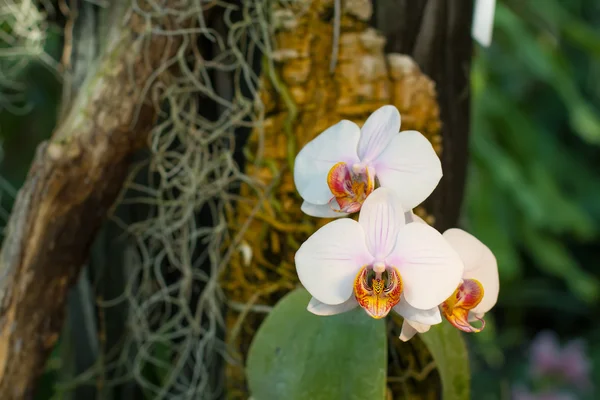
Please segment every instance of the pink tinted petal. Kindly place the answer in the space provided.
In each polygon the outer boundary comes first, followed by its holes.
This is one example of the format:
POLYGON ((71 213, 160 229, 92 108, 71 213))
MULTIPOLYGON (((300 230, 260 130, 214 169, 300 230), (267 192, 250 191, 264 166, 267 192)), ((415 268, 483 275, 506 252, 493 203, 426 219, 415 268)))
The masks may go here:
POLYGON ((404 297, 411 306, 423 310, 430 309, 439 305, 452 295, 460 283, 464 267, 458 255, 450 246, 440 233, 428 225, 417 223, 412 223, 406 225, 399 230, 395 248, 386 261, 388 265, 393 265, 399 270, 404 283, 404 297))
POLYGON ((546 331, 538 334, 532 342, 530 349, 530 364, 532 375, 539 377, 551 375, 561 370, 561 353, 557 335, 552 332, 546 331))
POLYGON ((359 216, 359 222, 365 231, 367 244, 368 249, 375 259, 381 261, 390 254, 396 243, 398 231, 404 224, 404 212, 396 195, 388 189, 382 188, 378 188, 369 195, 363 204, 359 216))
POLYGON ((424 201, 433 191, 439 182, 442 176, 441 162, 430 143, 423 135, 416 131, 403 131, 396 135, 377 159, 373 163, 380 185, 394 190, 399 197, 404 210, 412 209, 424 201))
POLYGON ((388 145, 394 136, 398 134, 401 122, 400 114, 395 106, 387 105, 380 108, 371 114, 361 129, 361 134, 358 143, 358 155, 362 163, 367 164, 375 160, 384 150, 388 145))
POLYGON ((295 159, 294 174, 294 181, 297 189, 303 199, 314 204, 326 204, 332 196, 327 183, 327 177, 331 168, 338 162, 345 162, 351 165, 359 161, 356 150, 360 134, 360 130, 357 125, 350 121, 343 120, 326 130, 304 146, 295 159))
POLYGON ((572 340, 562 349, 562 375, 572 384, 581 389, 585 389, 590 386, 591 382, 590 380, 591 364, 590 360, 586 353, 585 344, 580 340, 572 340))
POLYGON ((484 290, 484 296, 480 303, 470 311, 477 313, 486 313, 496 304, 499 292, 499 280, 497 262, 495 257, 489 248, 472 235, 461 229, 453 228, 444 232, 443 236, 450 244, 454 250, 458 253, 464 264, 465 269, 463 275, 463 279, 475 279, 480 282, 484 290))
POLYGON ((423 325, 429 326, 438 324, 442 322, 441 314, 438 307, 434 307, 426 310, 417 309, 407 303, 403 295, 400 301, 393 309, 397 313, 412 323, 415 327, 423 325), (420 324, 422 325, 415 325, 420 324))
POLYGON ((327 218, 335 218, 347 216, 349 214, 341 212, 335 210, 339 208, 334 209, 330 204, 324 204, 320 205, 314 204, 304 201, 301 206, 301 210, 306 214, 314 217, 327 218))
POLYGON ((310 301, 307 307, 308 311, 316 315, 323 316, 327 316, 334 315, 348 311, 358 306, 358 304, 354 296, 351 296, 348 300, 341 304, 337 305, 329 305, 321 302, 313 297, 310 301))
POLYGON ((334 305, 341 304, 352 296, 354 279, 362 266, 371 262, 371 258, 367 249, 364 232, 360 224, 351 219, 343 218, 329 223, 318 230, 305 241, 296 253, 295 258, 296 268, 300 281, 313 297, 325 304, 334 305))

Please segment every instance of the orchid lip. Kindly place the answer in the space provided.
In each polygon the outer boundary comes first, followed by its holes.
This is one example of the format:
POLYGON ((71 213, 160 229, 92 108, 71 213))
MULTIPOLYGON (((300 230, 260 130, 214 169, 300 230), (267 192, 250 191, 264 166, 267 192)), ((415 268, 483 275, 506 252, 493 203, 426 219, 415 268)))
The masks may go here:
POLYGON ((344 162, 337 162, 330 170, 327 177, 327 184, 333 196, 329 201, 331 208, 335 211, 346 213, 351 213, 359 211, 366 198, 374 189, 374 177, 369 168, 361 164, 354 164, 351 168, 344 162))
POLYGON ((479 328, 472 326, 469 321, 470 311, 474 308, 482 301, 484 294, 484 289, 481 283, 474 279, 465 279, 454 292, 440 307, 445 318, 454 326, 462 331, 473 333, 482 331, 485 326, 485 322, 482 318, 476 317, 482 324, 479 328))
MULTIPOLYGON (((374 265, 367 265, 362 267, 355 278, 354 287, 354 295, 359 305, 366 311, 368 315, 375 319, 379 319, 384 318, 395 305, 400 301, 400 297, 403 289, 403 284, 399 273, 394 267, 384 266, 383 271, 379 272, 375 270, 374 265)), ((380 264, 377 269, 380 269, 380 264)))

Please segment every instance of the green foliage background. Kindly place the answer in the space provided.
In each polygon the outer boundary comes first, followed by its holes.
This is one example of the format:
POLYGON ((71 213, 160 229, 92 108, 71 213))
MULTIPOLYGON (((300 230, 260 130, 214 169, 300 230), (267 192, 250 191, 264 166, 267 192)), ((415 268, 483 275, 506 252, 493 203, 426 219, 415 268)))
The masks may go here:
MULTIPOLYGON (((593 358, 596 381, 600 382, 600 341, 600 323, 596 317, 600 309, 600 245, 598 239, 600 227, 600 4, 597 0, 498 0, 493 41, 489 49, 477 48, 472 71, 473 113, 469 178, 462 225, 489 246, 498 257, 501 280, 499 304, 488 318, 488 327, 482 334, 469 336, 473 370, 473 392, 477 399, 507 398, 512 387, 526 378, 527 346, 534 335, 545 328, 555 331, 564 339, 579 337, 586 338, 593 358)), ((40 64, 32 64, 17 77, 24 85, 24 94, 32 109, 27 114, 16 115, 0 107, 0 139, 3 143, 0 170, 1 218, 5 219, 14 199, 14 192, 23 182, 37 143, 50 135, 60 104, 60 84, 49 70, 40 64)), ((60 54, 61 32, 50 29, 45 51, 57 60, 60 54)))
POLYGON ((600 355, 600 345, 595 338, 600 327, 596 319, 599 296, 599 256, 598 233, 600 226, 600 31, 600 4, 593 0, 534 0, 530 1, 506 0, 497 5, 493 43, 489 49, 479 49, 472 72, 473 102, 470 172, 464 215, 464 226, 492 248, 498 259, 501 279, 500 297, 488 329, 480 335, 471 337, 480 379, 473 378, 475 393, 491 393, 480 398, 495 398, 500 394, 506 396, 513 384, 524 381, 527 344, 534 334, 545 329, 555 330, 563 339, 578 337, 587 338, 596 365, 600 355))

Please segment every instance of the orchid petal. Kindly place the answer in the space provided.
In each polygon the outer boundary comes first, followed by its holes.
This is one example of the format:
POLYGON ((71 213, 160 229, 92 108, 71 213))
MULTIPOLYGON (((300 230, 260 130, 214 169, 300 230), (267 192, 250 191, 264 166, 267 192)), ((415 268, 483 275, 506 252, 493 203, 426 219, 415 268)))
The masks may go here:
POLYGON ((433 191, 442 177, 441 163, 431 144, 423 135, 416 131, 403 131, 395 136, 373 164, 378 179, 382 187, 387 187, 395 191, 400 198, 404 210, 412 209, 424 201, 433 191))
POLYGON ((408 341, 418 333, 416 329, 409 324, 407 320, 404 320, 399 338, 404 342, 408 341))
POLYGON ((388 189, 384 188, 379 188, 369 195, 363 204, 360 212, 358 221, 364 229, 368 249, 375 259, 381 261, 390 254, 396 243, 396 239, 398 231, 404 224, 404 212, 400 203, 396 195, 388 189))
POLYGON ((404 283, 404 295, 406 300, 411 306, 423 310, 430 309, 439 305, 453 293, 459 285, 464 268, 459 256, 439 232, 427 225, 418 223, 412 223, 406 225, 399 230, 396 245, 394 249, 386 261, 386 264, 394 266, 399 270, 404 283))
POLYGON ((347 216, 349 214, 334 210, 330 204, 315 204, 304 201, 301 206, 301 210, 306 214, 314 217, 327 218, 335 218, 347 216))
POLYGON ((411 210, 412 211, 409 211, 405 212, 405 220, 407 224, 410 223, 416 222, 428 225, 422 218, 417 215, 411 210))
POLYGON ((443 236, 463 260, 464 268, 463 279, 474 279, 480 282, 483 287, 484 293, 483 298, 479 304, 471 310, 472 313, 481 314, 488 312, 497 302, 499 291, 499 278, 496 258, 488 247, 472 235, 461 229, 453 228, 444 232, 443 236))
POLYGON ((423 324, 420 323, 407 320, 405 321, 411 326, 419 333, 424 333, 429 331, 431 327, 431 325, 423 324))
POLYGON ((358 306, 358 304, 354 296, 351 296, 348 300, 341 304, 337 305, 329 305, 321 302, 313 297, 310 301, 307 307, 308 311, 316 315, 323 316, 329 316, 339 314, 350 310, 358 306))
POLYGON ((357 150, 360 160, 364 163, 369 163, 374 161, 384 150, 388 145, 394 136, 398 134, 400 128, 401 120, 400 114, 396 107, 390 105, 386 105, 378 109, 369 116, 362 128, 357 150))
POLYGON ((336 207, 346 214, 351 214, 360 211, 362 203, 351 197, 341 197, 335 199, 330 202, 330 207, 336 207))
POLYGON ((356 151, 360 134, 360 130, 356 124, 347 120, 343 120, 330 127, 304 146, 295 159, 294 172, 294 181, 297 189, 303 199, 313 204, 326 204, 332 196, 327 181, 328 172, 337 162, 345 162, 351 165, 359 161, 356 151))
POLYGON ((431 325, 423 324, 411 321, 405 319, 403 322, 402 328, 400 336, 400 340, 405 342, 409 340, 417 333, 424 333, 430 330, 431 325))
POLYGON ((473 322, 480 321, 484 318, 485 314, 486 313, 477 313, 469 312, 468 317, 468 322, 473 322))
POLYGON ((311 295, 321 302, 330 305, 338 305, 349 299, 353 292, 353 285, 355 277, 362 266, 371 262, 372 258, 367 250, 364 231, 358 222, 348 218, 333 221, 320 228, 301 245, 295 256, 296 269, 301 282, 311 295))
POLYGON ((417 309, 406 302, 403 295, 400 302, 392 309, 397 313, 412 323, 431 326, 441 323, 442 319, 440 311, 437 306, 426 310, 417 309))

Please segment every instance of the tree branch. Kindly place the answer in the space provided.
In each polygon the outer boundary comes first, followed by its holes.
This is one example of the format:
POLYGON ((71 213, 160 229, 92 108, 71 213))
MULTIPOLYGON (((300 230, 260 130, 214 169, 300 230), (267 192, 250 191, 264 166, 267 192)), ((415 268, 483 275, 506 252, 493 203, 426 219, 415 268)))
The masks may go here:
MULTIPOLYGON (((136 150, 144 145, 156 116, 156 110, 144 99, 142 90, 160 65, 175 54, 180 44, 176 37, 148 34, 148 21, 122 6, 123 2, 118 2, 119 18, 114 20, 117 33, 112 35, 96 71, 89 76, 70 111, 51 139, 39 146, 26 181, 19 193, 9 223, 7 236, 0 255, 0 397, 4 400, 33 398, 36 380, 43 371, 46 359, 57 340, 64 318, 64 311, 67 292, 76 280, 97 231, 119 192, 127 173, 130 157, 136 150)), ((152 25, 173 25, 167 17, 152 21, 152 25)))

